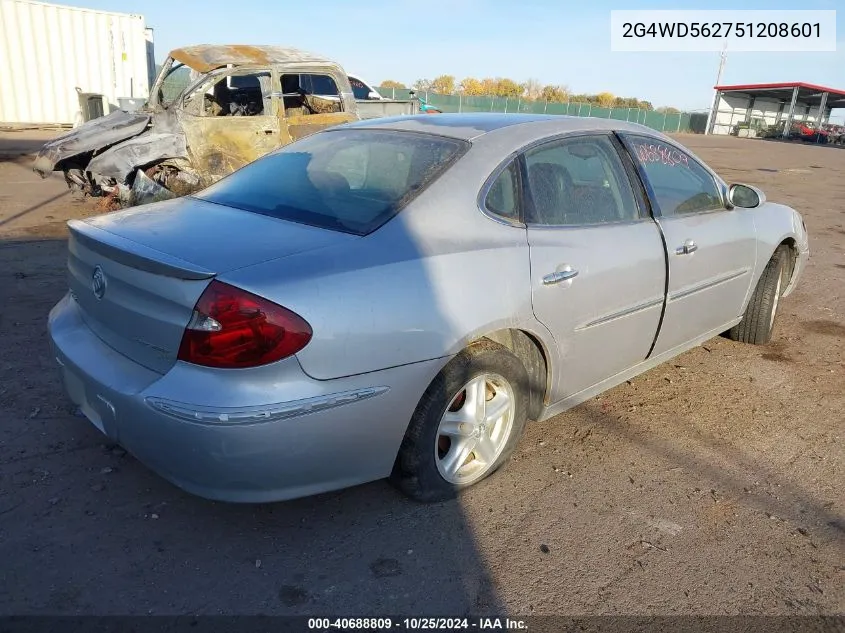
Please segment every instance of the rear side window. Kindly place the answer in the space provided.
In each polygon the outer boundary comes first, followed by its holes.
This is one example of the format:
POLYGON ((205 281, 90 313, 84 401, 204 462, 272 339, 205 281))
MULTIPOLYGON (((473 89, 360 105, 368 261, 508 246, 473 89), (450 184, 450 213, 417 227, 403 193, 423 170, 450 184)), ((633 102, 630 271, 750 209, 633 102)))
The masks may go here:
POLYGON ((309 74, 304 74, 300 76, 300 84, 303 90, 310 94, 328 96, 338 96, 339 92, 338 88, 333 78, 327 75, 309 74))
POLYGON ((606 135, 568 138, 547 143, 527 151, 525 155, 528 178, 528 189, 531 195, 532 207, 526 211, 527 223, 554 226, 589 225, 638 220, 639 212, 628 177, 614 145, 606 135))
POLYGON ((248 165, 199 193, 196 197, 212 202, 295 222, 362 235, 370 233, 396 214, 403 206, 440 176, 470 145, 464 141, 422 134, 379 130, 342 130, 336 129, 307 137, 248 165))
POLYGON ((517 172, 516 162, 512 161, 499 175, 490 187, 486 197, 485 204, 487 210, 501 217, 517 221, 519 220, 518 205, 518 191, 519 183, 517 172))

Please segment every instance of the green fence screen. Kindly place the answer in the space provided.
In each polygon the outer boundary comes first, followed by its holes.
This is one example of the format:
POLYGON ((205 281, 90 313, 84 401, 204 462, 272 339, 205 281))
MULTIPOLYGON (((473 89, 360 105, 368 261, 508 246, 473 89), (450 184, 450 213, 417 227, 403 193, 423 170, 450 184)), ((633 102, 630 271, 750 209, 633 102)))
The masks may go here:
MULTIPOLYGON (((706 125, 707 112, 666 113, 635 108, 603 108, 587 103, 563 103, 528 100, 516 97, 510 98, 501 97, 444 95, 421 91, 415 94, 424 100, 427 104, 444 112, 461 112, 465 113, 482 112, 511 112, 576 116, 605 118, 642 124, 655 130, 670 133, 688 132, 703 133, 706 125)), ((390 99, 405 100, 412 98, 408 89, 377 88, 382 95, 390 99)))

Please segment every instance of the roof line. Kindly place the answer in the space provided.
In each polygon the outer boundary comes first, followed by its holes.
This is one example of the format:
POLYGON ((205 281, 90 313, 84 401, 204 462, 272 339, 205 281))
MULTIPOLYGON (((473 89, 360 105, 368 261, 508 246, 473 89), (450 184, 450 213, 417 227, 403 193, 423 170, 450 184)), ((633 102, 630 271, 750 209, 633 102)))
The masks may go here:
POLYGON ((795 88, 802 88, 821 92, 825 92, 845 97, 845 90, 841 90, 804 82, 785 82, 781 83, 744 84, 730 85, 718 85, 714 86, 714 90, 730 91, 757 90, 795 88))

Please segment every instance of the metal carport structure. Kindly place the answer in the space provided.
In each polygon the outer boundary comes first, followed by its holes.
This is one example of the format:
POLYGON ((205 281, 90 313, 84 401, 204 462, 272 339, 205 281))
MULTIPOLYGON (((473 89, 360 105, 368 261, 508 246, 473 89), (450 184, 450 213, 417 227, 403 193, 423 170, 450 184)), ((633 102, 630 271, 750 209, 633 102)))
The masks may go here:
POLYGON ((802 121, 822 124, 829 120, 831 110, 845 107, 845 91, 802 82, 784 83, 721 85, 715 86, 716 96, 708 119, 707 134, 731 134, 737 124, 750 122, 752 118, 763 119, 767 125, 773 125, 783 122, 783 136, 787 137, 793 121, 802 121))

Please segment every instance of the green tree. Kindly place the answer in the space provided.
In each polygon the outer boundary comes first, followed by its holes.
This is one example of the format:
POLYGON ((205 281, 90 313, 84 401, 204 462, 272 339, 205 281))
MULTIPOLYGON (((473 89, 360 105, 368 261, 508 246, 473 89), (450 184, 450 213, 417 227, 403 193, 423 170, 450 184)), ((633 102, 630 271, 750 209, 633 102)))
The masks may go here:
POLYGON ((567 88, 563 86, 558 86, 548 85, 543 87, 540 96, 542 100, 550 102, 563 103, 569 101, 569 94, 567 88))
POLYGON ((485 94, 482 82, 477 79, 471 77, 467 77, 462 80, 459 87, 465 96, 480 96, 485 94))
POLYGON ((484 78, 481 82, 482 95, 489 96, 493 96, 497 95, 497 80, 490 78, 484 78))
POLYGON ((522 87, 516 82, 507 78, 496 78, 496 95, 502 97, 519 97, 522 93, 522 87))
POLYGON ((379 87, 383 88, 394 89, 406 89, 406 85, 398 81, 387 79, 389 80, 382 81, 379 87))
POLYGON ((679 114, 681 110, 675 109, 677 108, 667 106, 663 106, 656 109, 656 112, 667 114, 679 114))
POLYGON ((439 94, 450 95, 455 92, 455 77, 451 75, 440 75, 431 82, 430 90, 435 93, 439 94))
POLYGON ((609 108, 613 106, 616 98, 612 93, 607 92, 603 92, 595 95, 595 100, 599 107, 605 108, 609 108))

